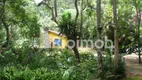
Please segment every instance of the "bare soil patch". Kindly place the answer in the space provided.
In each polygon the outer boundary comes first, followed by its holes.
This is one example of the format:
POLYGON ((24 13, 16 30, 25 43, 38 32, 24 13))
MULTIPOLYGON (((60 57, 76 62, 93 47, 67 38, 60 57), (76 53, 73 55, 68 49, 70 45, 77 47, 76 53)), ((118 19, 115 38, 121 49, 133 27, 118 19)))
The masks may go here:
MULTIPOLYGON (((133 53, 134 54, 126 55, 124 57, 126 64, 126 72, 127 76, 142 76, 142 64, 139 64, 138 61, 138 55, 137 55, 133 53)), ((142 57, 141 58, 142 60, 142 57)))

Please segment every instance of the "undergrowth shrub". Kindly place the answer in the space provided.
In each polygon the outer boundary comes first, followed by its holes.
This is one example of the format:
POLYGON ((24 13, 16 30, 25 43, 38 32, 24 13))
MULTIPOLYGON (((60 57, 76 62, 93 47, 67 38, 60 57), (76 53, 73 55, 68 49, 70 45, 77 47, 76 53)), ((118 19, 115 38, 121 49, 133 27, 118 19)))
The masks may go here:
POLYGON ((118 66, 115 66, 114 64, 114 60, 112 56, 108 55, 107 54, 105 58, 104 56, 103 63, 103 75, 101 76, 103 76, 105 80, 115 80, 120 79, 125 77, 125 70, 126 72, 125 67, 125 63, 121 55, 119 55, 118 66))
MULTIPOLYGON (((15 49, 16 53, 11 50, 9 50, 3 54, 0 55, 0 62, 2 63, 0 69, 0 80, 91 80, 91 78, 96 79, 97 77, 98 70, 97 67, 97 57, 95 56, 91 53, 87 52, 83 52, 80 54, 81 62, 81 63, 77 64, 73 52, 68 50, 56 49, 35 49, 37 50, 27 47, 22 47, 24 48, 15 49)), ((115 68, 113 58, 109 55, 105 55, 107 56, 103 58, 103 74, 104 80, 115 80, 119 77, 123 75, 125 75, 125 64, 120 55, 119 60, 119 66, 116 67, 118 68, 115 68)))
POLYGON ((61 80, 62 80, 60 76, 61 76, 60 72, 58 71, 53 71, 55 72, 50 71, 46 68, 40 68, 33 70, 32 70, 27 67, 22 67, 22 69, 16 68, 15 66, 11 66, 9 67, 5 67, 3 73, 2 77, 1 75, 1 80, 58 80, 56 79, 61 80))

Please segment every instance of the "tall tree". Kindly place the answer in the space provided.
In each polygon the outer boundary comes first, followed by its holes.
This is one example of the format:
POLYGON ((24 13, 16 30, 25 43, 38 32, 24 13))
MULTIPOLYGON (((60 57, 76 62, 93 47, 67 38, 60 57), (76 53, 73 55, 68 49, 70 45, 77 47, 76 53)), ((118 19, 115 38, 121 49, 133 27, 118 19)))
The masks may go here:
POLYGON ((83 25, 84 17, 83 16, 83 12, 86 8, 88 4, 88 0, 84 1, 85 0, 81 0, 81 4, 80 7, 81 5, 80 10, 80 35, 79 36, 80 40, 79 45, 81 44, 82 35, 83 25), (86 3, 86 4, 85 5, 85 3, 86 3))
POLYGON ((113 13, 114 27, 114 56, 115 54, 114 59, 114 63, 116 67, 118 64, 118 30, 117 17, 117 0, 113 0, 113 13))
POLYGON ((77 59, 77 62, 80 63, 80 59, 79 52, 77 46, 77 31, 76 30, 77 26, 77 22, 79 15, 78 2, 78 0, 75 0, 74 4, 75 6, 76 11, 76 15, 75 20, 73 34, 74 32, 73 36, 74 35, 73 39, 75 42, 75 47, 74 45, 73 50, 77 59))
POLYGON ((1 7, 2 5, 1 10, 1 15, 0 16, 1 22, 3 25, 5 29, 6 33, 6 44, 5 42, 4 47, 7 47, 9 43, 9 36, 10 38, 9 33, 9 26, 6 21, 5 18, 6 18, 5 15, 6 17, 5 12, 6 0, 2 0, 1 4, 2 3, 1 7))
MULTIPOLYGON (((101 0, 97 0, 97 7, 96 5, 97 9, 96 11, 97 15, 97 32, 98 30, 97 34, 98 40, 101 40, 102 39, 101 35, 102 37, 102 31, 101 18, 101 0)), ((98 69, 99 71, 98 76, 101 77, 102 75, 102 63, 103 65, 102 58, 102 48, 98 48, 97 50, 98 56, 98 69)), ((100 45, 101 45, 101 44, 100 43, 100 45)))
POLYGON ((138 50, 139 56, 138 54, 139 60, 139 64, 141 64, 142 63, 141 60, 140 47, 140 32, 141 20, 142 16, 141 9, 140 9, 142 4, 140 4, 141 2, 141 0, 133 0, 133 3, 136 11, 136 15, 137 29, 137 40, 138 46, 138 50))

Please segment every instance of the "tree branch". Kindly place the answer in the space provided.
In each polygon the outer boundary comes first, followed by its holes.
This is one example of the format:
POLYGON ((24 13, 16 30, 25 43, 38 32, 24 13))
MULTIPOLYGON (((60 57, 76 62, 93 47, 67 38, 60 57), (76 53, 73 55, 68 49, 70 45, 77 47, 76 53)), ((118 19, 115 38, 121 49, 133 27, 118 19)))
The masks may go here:
MULTIPOLYGON (((38 6, 43 5, 41 4, 45 5, 51 10, 52 14, 52 19, 50 20, 52 20, 57 24, 58 24, 56 18, 57 12, 55 10, 55 13, 53 7, 49 6, 48 2, 47 4, 46 1, 43 1, 39 3, 38 6)), ((56 1, 55 0, 55 2, 56 2, 56 1)))
POLYGON ((41 6, 42 4, 47 6, 50 10, 51 9, 53 8, 49 6, 50 5, 43 1, 39 3, 38 6, 41 6))
MULTIPOLYGON (((77 23, 78 15, 79 17, 79 12, 77 0, 75 0, 75 6, 76 12, 75 23, 76 23, 77 23)), ((76 25, 76 24, 75 24, 75 25, 76 25)))
POLYGON ((3 13, 4 15, 5 7, 6 0, 3 0, 2 5, 1 14, 0 15, 0 19, 2 19, 3 13))
POLYGON ((6 47, 9 43, 9 36, 10 38, 9 31, 9 26, 4 19, 3 17, 2 21, 2 25, 3 24, 6 31, 6 41, 5 45, 6 47))
POLYGON ((83 12, 85 9, 88 5, 88 0, 87 1, 87 3, 86 4, 82 10, 83 12))

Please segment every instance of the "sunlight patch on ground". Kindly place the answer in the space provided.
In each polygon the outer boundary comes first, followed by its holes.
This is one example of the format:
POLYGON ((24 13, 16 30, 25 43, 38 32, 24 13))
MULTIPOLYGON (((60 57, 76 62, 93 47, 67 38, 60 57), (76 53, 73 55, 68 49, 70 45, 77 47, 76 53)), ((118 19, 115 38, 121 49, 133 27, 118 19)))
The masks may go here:
MULTIPOLYGON (((131 53, 133 54, 125 55, 124 58, 130 59, 134 59, 134 60, 138 59, 138 55, 135 54, 135 53, 131 53)), ((141 57, 142 59, 142 56, 141 57)))
POLYGON ((87 52, 96 53, 96 50, 91 48, 84 48, 80 47, 79 49, 78 47, 79 52, 87 52))
POLYGON ((91 53, 95 56, 97 56, 97 51, 95 49, 89 48, 83 48, 81 47, 77 49, 80 51, 78 52, 83 53, 91 53))
MULTIPOLYGON (((142 80, 142 76, 141 78, 142 74, 142 65, 140 64, 138 64, 138 59, 139 59, 137 54, 133 53, 134 54, 130 54, 123 56, 125 58, 126 66, 126 73, 128 78, 124 79, 125 80, 142 80)), ((142 57, 141 56, 141 58, 142 58, 142 57)))
POLYGON ((125 79, 123 80, 142 80, 142 77, 129 77, 125 79))

